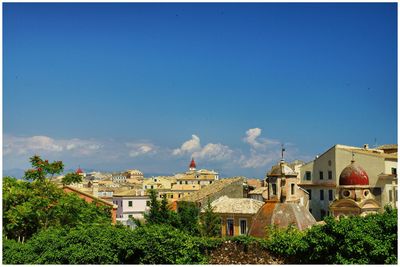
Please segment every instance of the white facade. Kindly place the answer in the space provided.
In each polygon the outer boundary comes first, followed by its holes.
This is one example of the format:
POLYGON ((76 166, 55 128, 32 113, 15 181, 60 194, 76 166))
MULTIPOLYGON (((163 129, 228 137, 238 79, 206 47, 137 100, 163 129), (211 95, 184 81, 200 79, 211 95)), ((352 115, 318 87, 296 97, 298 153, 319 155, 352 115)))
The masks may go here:
POLYGON ((146 194, 145 196, 143 191, 139 191, 141 192, 138 194, 125 195, 119 194, 114 195, 113 200, 113 204, 118 205, 117 214, 117 221, 120 221, 125 224, 131 218, 140 219, 144 219, 144 213, 149 210, 148 204, 149 206, 150 199, 146 194))

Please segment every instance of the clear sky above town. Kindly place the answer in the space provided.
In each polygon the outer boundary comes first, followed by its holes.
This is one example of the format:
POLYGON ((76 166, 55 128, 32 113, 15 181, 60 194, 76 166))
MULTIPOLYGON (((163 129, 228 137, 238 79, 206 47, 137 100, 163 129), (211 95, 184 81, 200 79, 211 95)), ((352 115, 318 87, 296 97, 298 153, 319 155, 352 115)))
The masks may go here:
POLYGON ((28 158, 36 153, 50 160, 64 160, 67 169, 78 168, 114 171, 137 168, 148 174, 170 174, 187 170, 192 155, 200 168, 215 169, 223 176, 243 175, 262 178, 267 170, 280 159, 281 142, 285 144, 287 161, 297 159, 308 161, 337 143, 355 146, 397 143, 397 3, 340 4, 206 3, 145 3, 99 4, 5 3, 3 7, 3 170, 28 168, 28 158))

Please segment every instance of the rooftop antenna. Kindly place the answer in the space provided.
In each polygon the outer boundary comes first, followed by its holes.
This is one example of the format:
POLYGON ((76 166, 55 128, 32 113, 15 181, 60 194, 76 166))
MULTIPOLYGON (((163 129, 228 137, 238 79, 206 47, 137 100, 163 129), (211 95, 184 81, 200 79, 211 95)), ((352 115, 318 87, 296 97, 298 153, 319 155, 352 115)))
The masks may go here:
POLYGON ((352 158, 351 162, 354 163, 355 162, 354 157, 354 152, 352 152, 352 158))
POLYGON ((377 138, 375 136, 374 141, 374 148, 378 147, 377 146, 377 138))

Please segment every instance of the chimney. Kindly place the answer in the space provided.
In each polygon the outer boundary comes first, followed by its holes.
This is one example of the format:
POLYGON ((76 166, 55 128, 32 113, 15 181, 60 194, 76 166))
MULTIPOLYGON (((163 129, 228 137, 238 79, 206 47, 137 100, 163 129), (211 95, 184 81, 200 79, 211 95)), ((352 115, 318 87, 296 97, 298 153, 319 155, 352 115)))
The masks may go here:
POLYGON ((92 195, 95 195, 93 196, 98 197, 98 181, 93 181, 92 188, 92 195))
POLYGON ((364 144, 363 147, 365 149, 369 149, 369 145, 368 144, 364 144))

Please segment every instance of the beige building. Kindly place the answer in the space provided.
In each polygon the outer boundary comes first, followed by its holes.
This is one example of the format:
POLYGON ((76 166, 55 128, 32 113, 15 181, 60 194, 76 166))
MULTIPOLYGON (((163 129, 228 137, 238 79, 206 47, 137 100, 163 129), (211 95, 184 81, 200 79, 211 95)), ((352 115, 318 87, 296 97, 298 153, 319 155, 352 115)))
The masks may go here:
POLYGON ((329 215, 329 207, 335 199, 339 199, 338 185, 339 187, 339 178, 342 171, 349 163, 353 158, 361 167, 362 165, 368 175, 372 193, 382 209, 387 204, 397 207, 397 145, 390 145, 382 146, 381 149, 370 149, 367 144, 363 148, 341 145, 335 145, 313 160, 300 167, 300 186, 307 190, 310 196, 310 211, 317 220, 322 220, 324 216, 329 215))
POLYGON ((190 163, 189 168, 187 172, 180 174, 175 175, 177 184, 185 185, 192 184, 197 184, 201 186, 202 187, 211 184, 219 179, 219 174, 216 172, 212 170, 208 170, 204 169, 196 170, 196 164, 193 158, 192 159, 190 163))
MULTIPOLYGON (((252 199, 246 198, 230 198, 225 195, 217 199, 212 202, 211 205, 213 208, 213 212, 221 217, 221 236, 230 236, 247 235, 249 227, 252 224, 254 215, 255 215, 264 203, 264 202, 252 199)), ((204 207, 201 211, 204 212, 204 207)))
POLYGON ((199 170, 196 170, 196 164, 193 158, 189 166, 189 170, 184 173, 179 173, 173 176, 162 176, 144 179, 143 184, 143 189, 153 189, 157 190, 159 197, 166 195, 168 202, 173 202, 191 194, 192 193, 198 191, 202 188, 208 185, 212 184, 220 178, 217 172, 203 169, 199 170))
POLYGON ((173 184, 177 183, 176 182, 176 178, 172 176, 156 176, 158 177, 146 178, 143 181, 143 189, 147 190, 152 189, 158 190, 165 189, 171 189, 173 184))

